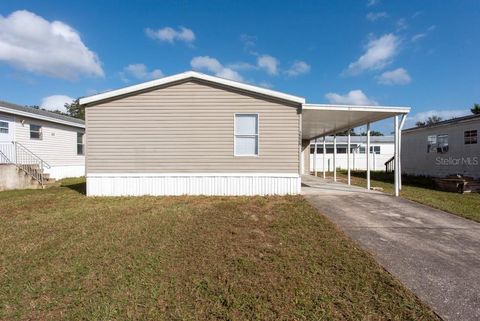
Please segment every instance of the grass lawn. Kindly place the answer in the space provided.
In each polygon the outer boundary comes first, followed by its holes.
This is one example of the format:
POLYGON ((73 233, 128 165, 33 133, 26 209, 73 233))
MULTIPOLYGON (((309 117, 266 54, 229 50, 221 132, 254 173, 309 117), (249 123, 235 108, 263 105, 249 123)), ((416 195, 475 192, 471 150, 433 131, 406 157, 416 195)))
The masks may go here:
POLYGON ((86 198, 82 193, 85 184, 80 180, 65 180, 63 186, 40 190, 7 191, 0 194, 0 319, 45 320, 255 320, 439 320, 434 314, 396 280, 376 263, 371 256, 360 249, 306 202, 301 196, 283 197, 174 197, 86 198))
MULTIPOLYGON (((432 182, 429 178, 415 177, 403 177, 401 196, 407 199, 411 200, 461 216, 475 221, 480 222, 480 193, 466 193, 462 194, 435 190, 432 182)), ((372 187, 382 187, 383 191, 390 194, 394 194, 393 174, 387 174, 384 172, 371 172, 371 183, 372 187)), ((360 186, 366 187, 366 173, 363 171, 352 172, 352 184, 360 186)), ((337 176, 345 183, 347 178, 346 171, 340 171, 337 176)))

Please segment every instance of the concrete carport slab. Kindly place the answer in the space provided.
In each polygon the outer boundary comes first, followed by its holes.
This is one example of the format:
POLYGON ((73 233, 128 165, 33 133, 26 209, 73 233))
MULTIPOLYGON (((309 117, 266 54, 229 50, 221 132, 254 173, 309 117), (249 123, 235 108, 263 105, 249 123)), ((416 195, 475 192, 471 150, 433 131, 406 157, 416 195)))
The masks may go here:
POLYGON ((377 261, 444 319, 449 320, 480 320, 480 224, 439 210, 400 198, 339 183, 335 183, 311 176, 303 176, 302 181, 302 191, 306 199, 323 214, 328 217, 363 248, 373 254, 377 261))

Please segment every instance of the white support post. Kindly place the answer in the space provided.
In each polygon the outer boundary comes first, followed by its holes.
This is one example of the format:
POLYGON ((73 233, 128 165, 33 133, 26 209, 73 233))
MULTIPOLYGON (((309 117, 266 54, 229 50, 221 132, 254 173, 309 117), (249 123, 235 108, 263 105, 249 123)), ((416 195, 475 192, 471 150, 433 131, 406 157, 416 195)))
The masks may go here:
POLYGON ((313 155, 314 159, 313 162, 314 172, 314 176, 317 177, 317 138, 315 138, 314 147, 314 157, 313 155))
POLYGON ((333 179, 335 183, 337 181, 336 164, 337 151, 336 142, 336 133, 334 134, 333 143, 334 152, 333 155, 333 179))
POLYGON ((399 169, 399 164, 398 160, 399 156, 398 150, 399 152, 399 138, 398 131, 399 127, 398 120, 398 116, 394 116, 394 190, 395 196, 399 196, 399 175, 398 177, 399 169))
POLYGON ((398 146, 399 144, 398 151, 398 169, 399 177, 398 175, 399 183, 399 191, 403 190, 402 189, 402 179, 401 160, 401 149, 402 145, 401 141, 402 137, 402 131, 404 124, 406 120, 407 115, 403 114, 401 119, 400 121, 398 137, 398 146))
POLYGON ((349 128, 347 138, 347 177, 348 185, 351 185, 351 178, 350 161, 350 157, 351 133, 350 135, 351 130, 349 128))
POLYGON ((326 162, 325 164, 326 156, 326 138, 327 137, 323 136, 323 177, 325 180, 326 176, 326 162))
POLYGON ((366 152, 365 150, 366 158, 366 167, 367 171, 366 175, 367 181, 367 189, 369 190, 371 189, 370 170, 370 123, 367 123, 367 128, 366 135, 367 133, 366 152))

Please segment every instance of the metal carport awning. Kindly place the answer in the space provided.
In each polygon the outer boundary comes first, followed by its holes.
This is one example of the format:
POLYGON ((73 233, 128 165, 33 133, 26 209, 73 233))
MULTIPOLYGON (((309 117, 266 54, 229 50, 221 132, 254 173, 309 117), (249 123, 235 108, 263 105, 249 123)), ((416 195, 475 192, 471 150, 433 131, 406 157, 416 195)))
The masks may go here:
POLYGON ((409 113, 410 107, 372 106, 338 105, 318 104, 304 104, 302 112, 302 139, 313 139, 319 137, 330 135, 348 130, 353 128, 400 115, 405 115, 409 113))
MULTIPOLYGON (((367 167, 367 188, 370 189, 370 167, 369 163, 370 145, 370 124, 374 122, 394 117, 395 148, 394 154, 395 182, 395 195, 398 196, 401 188, 401 165, 400 161, 401 143, 401 131, 410 108, 406 107, 377 106, 340 105, 318 104, 304 104, 302 107, 302 140, 310 140, 329 135, 334 135, 334 179, 336 182, 336 168, 335 164, 336 154, 336 134, 340 132, 348 131, 347 165, 348 177, 348 184, 351 184, 350 173, 350 130, 358 126, 367 125, 367 133, 366 137, 367 145, 366 149, 367 167), (402 116, 400 123, 398 116, 402 116)), ((316 154, 317 148, 315 148, 315 155, 314 157, 316 165, 316 154)), ((325 144, 323 150, 325 160, 325 144)), ((325 177, 325 167, 323 167, 324 171, 325 177)), ((316 166, 314 172, 316 173, 316 166)))

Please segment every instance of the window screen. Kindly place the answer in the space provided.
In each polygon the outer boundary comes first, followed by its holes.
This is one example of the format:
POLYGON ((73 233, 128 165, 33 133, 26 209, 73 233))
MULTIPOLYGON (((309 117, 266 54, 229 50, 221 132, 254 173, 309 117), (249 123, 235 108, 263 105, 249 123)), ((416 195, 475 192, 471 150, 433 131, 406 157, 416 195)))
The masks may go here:
POLYGON ((30 138, 33 139, 42 139, 42 126, 31 124, 30 125, 30 138))
POLYGON ((7 134, 9 133, 9 123, 4 121, 0 121, 0 133, 7 134))
POLYGON ((477 130, 469 130, 464 132, 464 144, 477 144, 477 130))
POLYGON ((258 134, 258 114, 235 114, 235 156, 257 156, 259 151, 258 144, 259 135, 258 134))

